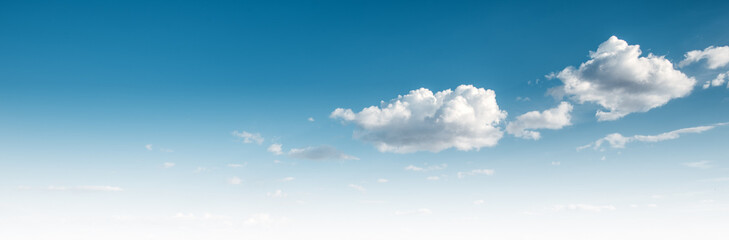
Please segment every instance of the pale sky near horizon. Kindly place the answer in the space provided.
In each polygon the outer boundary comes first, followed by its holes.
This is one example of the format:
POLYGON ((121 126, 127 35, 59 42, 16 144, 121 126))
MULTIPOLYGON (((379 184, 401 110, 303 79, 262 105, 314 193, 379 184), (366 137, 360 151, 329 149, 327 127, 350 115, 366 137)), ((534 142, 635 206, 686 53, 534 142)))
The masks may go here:
POLYGON ((729 1, 557 3, 466 1, 216 1, 79 1, 71 3, 34 1, 0 1, 0 239, 603 239, 725 239, 729 234, 729 55, 729 1))

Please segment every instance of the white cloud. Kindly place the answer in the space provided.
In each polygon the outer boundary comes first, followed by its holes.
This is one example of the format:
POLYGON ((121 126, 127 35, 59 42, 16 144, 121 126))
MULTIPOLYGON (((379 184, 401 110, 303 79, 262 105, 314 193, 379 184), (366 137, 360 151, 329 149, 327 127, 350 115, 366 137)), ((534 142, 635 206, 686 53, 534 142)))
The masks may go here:
POLYGON ((316 120, 312 117, 308 117, 310 118, 306 119, 310 122, 314 122, 316 120))
POLYGON ((599 149, 606 141, 609 144, 611 148, 624 148, 627 143, 634 142, 658 142, 668 140, 678 139, 682 134, 693 133, 699 133, 710 130, 718 126, 726 125, 728 123, 719 123, 717 124, 680 129, 655 135, 637 135, 626 137, 619 133, 612 133, 594 142, 584 146, 578 147, 577 150, 581 150, 587 148, 599 149))
POLYGON ((475 87, 471 85, 460 85, 454 91, 450 89, 434 93, 424 88, 413 90, 404 96, 400 96, 387 102, 382 101, 380 106, 370 106, 357 113, 349 109, 338 108, 331 113, 331 118, 354 123, 357 127, 354 133, 355 138, 372 143, 380 152, 409 153, 419 151, 426 151, 437 152, 450 148, 466 151, 496 145, 503 135, 498 125, 508 114, 504 111, 500 110, 497 104, 494 91, 475 87))
POLYGON ((447 164, 442 164, 438 165, 428 166, 422 167, 418 167, 414 165, 409 165, 404 168, 404 170, 408 171, 423 172, 428 171, 441 170, 447 168, 447 164))
POLYGON ((295 178, 293 177, 286 177, 280 180, 283 182, 287 182, 295 180, 295 178))
POLYGON ((266 194, 268 197, 275 198, 284 198, 288 195, 281 190, 277 190, 273 192, 269 192, 266 194))
POLYGON ((362 186, 353 184, 349 184, 348 187, 352 188, 363 193, 367 190, 362 186))
POLYGON ((395 213, 394 214, 399 216, 408 215, 428 215, 432 214, 432 211, 430 209, 424 208, 419 208, 421 209, 406 211, 399 211, 401 210, 395 211, 395 213))
POLYGON ((464 178, 465 176, 482 175, 489 175, 487 176, 493 175, 495 171, 492 169, 474 169, 474 170, 463 172, 458 172, 457 174, 458 178, 464 178))
POLYGON ((440 177, 438 176, 429 176, 425 179, 429 180, 434 181, 440 180, 440 177))
POLYGON ((679 63, 679 66, 683 67, 706 58, 706 67, 710 69, 716 69, 725 66, 729 63, 729 46, 719 46, 721 47, 710 46, 703 50, 696 50, 690 51, 685 54, 685 59, 679 63))
POLYGON ((54 186, 50 186, 46 189, 56 191, 82 191, 103 192, 116 192, 123 191, 123 189, 119 187, 109 186, 78 186, 72 187, 54 186))
POLYGON ((267 151, 276 154, 274 155, 279 155, 283 154, 282 148, 282 144, 271 144, 267 149, 267 151))
POLYGON ((483 200, 476 200, 472 203, 475 205, 479 206, 484 204, 486 202, 483 200))
POLYGON ((703 169, 707 169, 712 167, 709 163, 711 162, 709 161, 699 161, 695 162, 689 162, 682 164, 688 167, 695 168, 703 169))
MULTIPOLYGON (((717 87, 722 85, 729 80, 729 72, 725 72, 727 73, 719 73, 716 78, 710 81, 706 81, 702 87, 704 88, 702 89, 707 89, 710 87, 717 87)), ((729 88, 729 84, 727 84, 727 88, 729 88)))
MULTIPOLYGON (((165 148, 159 148, 158 151, 162 152, 166 152, 170 153, 175 151, 174 150, 165 148)), ((151 144, 147 144, 146 146, 145 144, 145 149, 147 149, 149 151, 153 151, 154 149, 153 145, 151 144)))
POLYGON ((245 167, 247 164, 247 162, 246 162, 242 164, 227 164, 228 167, 234 168, 238 168, 245 167))
POLYGON ((172 162, 165 162, 164 164, 163 162, 163 167, 166 168, 171 168, 175 166, 176 164, 172 162))
POLYGON ((579 204, 570 204, 568 205, 557 205, 552 208, 555 211, 562 211, 566 210, 577 211, 600 212, 605 211, 613 211, 617 209, 617 208, 612 205, 601 205, 579 204))
POLYGON ((524 102, 532 100, 528 97, 523 97, 517 96, 516 99, 518 101, 522 101, 524 102))
POLYGON ((561 162, 557 161, 553 161, 552 160, 551 165, 555 165, 556 166, 561 165, 561 162))
POLYGON ((385 183, 390 182, 388 181, 390 180, 381 178, 376 181, 379 183, 385 183))
POLYGON ((641 57, 641 51, 639 45, 630 45, 625 41, 613 36, 598 47, 597 52, 590 52, 591 59, 583 63, 577 68, 570 66, 558 73, 550 76, 560 79, 565 85, 549 90, 554 96, 568 95, 575 101, 580 103, 591 102, 598 104, 608 111, 598 110, 596 114, 599 121, 605 121, 616 120, 628 114, 636 112, 646 112, 654 108, 662 106, 672 99, 683 97, 689 95, 695 85, 696 80, 675 69, 670 61, 661 56, 649 54, 645 57, 641 57))
POLYGON ((264 138, 258 133, 251 133, 244 131, 238 132, 240 131, 234 131, 233 130, 232 135, 238 137, 242 139, 244 143, 254 143, 254 142, 261 145, 264 140, 264 138))
POLYGON ((316 160, 336 159, 341 160, 358 160, 358 158, 353 156, 348 155, 340 152, 336 148, 329 146, 325 145, 323 146, 313 147, 309 147, 297 149, 291 149, 288 154, 290 157, 303 159, 316 160))
POLYGON ((530 129, 559 129, 571 125, 570 118, 571 120, 570 112, 574 109, 572 105, 566 102, 561 102, 558 107, 546 110, 541 112, 537 111, 531 111, 517 117, 516 121, 508 123, 506 128, 506 132, 515 136, 518 137, 537 140, 541 137, 539 132, 527 130, 530 129))
POLYGON ((242 183, 242 179, 241 179, 238 177, 233 177, 229 179, 228 178, 228 183, 230 184, 237 185, 242 183))

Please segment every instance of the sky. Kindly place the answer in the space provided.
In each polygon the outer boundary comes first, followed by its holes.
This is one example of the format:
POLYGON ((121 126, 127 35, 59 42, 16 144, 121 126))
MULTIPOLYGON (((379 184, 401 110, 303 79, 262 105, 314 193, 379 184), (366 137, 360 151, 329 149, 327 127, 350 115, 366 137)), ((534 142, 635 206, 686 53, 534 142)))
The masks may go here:
POLYGON ((396 1, 0 1, 0 239, 725 239, 729 232, 729 78, 729 1, 582 2, 396 1))

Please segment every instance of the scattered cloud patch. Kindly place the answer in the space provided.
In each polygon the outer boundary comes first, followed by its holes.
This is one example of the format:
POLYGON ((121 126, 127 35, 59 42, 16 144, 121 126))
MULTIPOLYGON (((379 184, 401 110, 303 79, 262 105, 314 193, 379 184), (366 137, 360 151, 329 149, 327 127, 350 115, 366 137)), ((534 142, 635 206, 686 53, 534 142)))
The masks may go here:
POLYGON ((314 122, 316 120, 312 117, 308 117, 310 118, 306 119, 310 122, 314 122))
POLYGON ((175 166, 176 164, 172 162, 166 162, 164 163, 163 164, 163 168, 171 168, 175 166))
POLYGON ((425 179, 432 181, 436 181, 442 179, 438 176, 429 176, 425 179))
POLYGON ((370 106, 356 113, 349 109, 338 108, 331 113, 330 118, 339 119, 346 123, 354 123, 357 127, 354 133, 355 138, 371 143, 381 152, 408 153, 419 151, 426 151, 437 152, 450 148, 455 148, 462 151, 475 150, 496 145, 503 135, 498 125, 507 115, 506 111, 502 111, 497 104, 494 91, 475 87, 471 85, 460 85, 454 90, 449 89, 434 93, 424 88, 413 90, 404 96, 400 96, 387 102, 381 102, 380 106, 370 106))
POLYGON ((379 183, 386 183, 390 181, 387 179, 381 178, 376 181, 379 183))
MULTIPOLYGON (((710 81, 706 81, 702 87, 704 88, 702 89, 707 89, 711 87, 717 87, 723 85, 724 85, 725 82, 729 81, 729 72, 725 72, 727 73, 719 73, 716 78, 710 81)), ((729 88, 729 84, 727 84, 727 88, 729 88)))
POLYGON ((722 46, 718 47, 710 46, 703 50, 695 50, 687 52, 684 56, 686 58, 680 62, 678 66, 683 67, 702 60, 706 58, 706 67, 710 69, 715 69, 726 66, 729 62, 729 46, 722 46))
POLYGON ((233 177, 228 179, 228 183, 233 185, 237 185, 242 183, 242 179, 241 179, 238 177, 233 177))
POLYGON ((266 194, 268 197, 275 198, 284 198, 288 195, 281 190, 277 190, 273 192, 269 192, 266 194))
POLYGON ((418 167, 414 165, 409 165, 404 168, 404 170, 409 171, 422 172, 438 170, 442 170, 446 168, 447 168, 447 164, 441 164, 439 165, 435 165, 422 167, 418 167))
POLYGON ((280 155, 283 154, 282 145, 283 144, 271 144, 267 149, 267 151, 272 153, 276 155, 280 155))
POLYGON ((310 147, 295 149, 291 149, 288 153, 289 156, 294 158, 314 160, 325 160, 329 159, 342 160, 359 160, 359 158, 349 155, 342 153, 334 147, 323 145, 324 146, 310 147))
POLYGON ((507 124, 506 131, 508 133, 521 138, 537 140, 541 138, 540 133, 532 130, 539 129, 551 129, 556 130, 571 125, 570 121, 571 117, 570 112, 574 109, 572 105, 566 102, 561 102, 558 107, 546 110, 541 112, 535 111, 528 112, 522 115, 518 116, 516 120, 507 124))
POLYGON ((526 102, 532 100, 528 97, 523 97, 517 96, 516 99, 517 101, 526 102))
POLYGON ((713 167, 710 165, 710 161, 698 161, 696 162, 691 162, 683 163, 683 165, 687 166, 687 167, 703 169, 707 169, 713 167))
POLYGON ((580 150, 588 148, 599 149, 604 143, 608 143, 611 148, 625 148, 626 144, 632 142, 657 142, 676 139, 680 137, 681 135, 691 133, 699 133, 710 130, 718 126, 726 125, 728 123, 719 123, 717 124, 680 129, 656 135, 637 135, 626 137, 619 133, 612 133, 594 142, 584 146, 578 147, 577 150, 580 150))
POLYGON ((247 164, 247 162, 246 162, 242 164, 233 163, 229 164, 226 165, 229 167, 234 168, 238 168, 245 167, 247 164))
POLYGON ((242 139, 243 143, 255 143, 259 144, 259 145, 263 143, 264 139, 259 133, 251 133, 244 131, 237 131, 237 130, 232 132, 232 135, 241 139, 242 139))
POLYGON ((360 192, 364 193, 367 190, 362 186, 353 184, 349 184, 348 187, 352 188, 360 192))
POLYGON ((483 200, 476 200, 472 203, 475 205, 479 206, 484 204, 486 202, 483 200))
POLYGON ((561 165, 561 162, 557 161, 553 161, 552 160, 551 165, 557 166, 561 165))
POLYGON ((458 178, 463 178, 467 176, 482 175, 486 175, 490 176, 494 174, 495 171, 492 169, 474 169, 474 170, 463 172, 458 172, 457 174, 458 178))
POLYGON ((153 145, 151 144, 147 144, 146 146, 145 144, 145 149, 149 150, 147 151, 152 151, 153 149, 153 145))
POLYGON ((293 177, 286 177, 280 180, 283 182, 287 182, 295 180, 295 178, 293 177))
POLYGON ((696 82, 694 78, 687 76, 679 70, 674 69, 673 64, 662 56, 649 55, 642 57, 639 45, 630 45, 625 41, 613 36, 601 44, 595 52, 590 52, 590 60, 583 63, 577 68, 570 66, 558 73, 550 75, 562 81, 564 85, 549 90, 552 95, 560 97, 565 95, 579 103, 592 102, 601 106, 608 111, 598 110, 596 114, 598 121, 609 121, 618 119, 635 112, 646 112, 654 108, 662 106, 672 99, 684 97, 690 94, 696 82))

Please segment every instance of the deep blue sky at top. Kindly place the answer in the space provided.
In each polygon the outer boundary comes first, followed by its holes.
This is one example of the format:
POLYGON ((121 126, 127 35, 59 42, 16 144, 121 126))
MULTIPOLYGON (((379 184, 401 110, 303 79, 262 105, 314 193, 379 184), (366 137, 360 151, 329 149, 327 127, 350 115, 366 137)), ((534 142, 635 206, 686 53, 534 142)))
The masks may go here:
POLYGON ((149 1, 126 2, 112 1, 37 2, 33 1, 1 1, 0 7, 0 101, 2 130, 9 134, 31 130, 51 134, 73 127, 97 134, 133 129, 158 129, 153 134, 194 132, 193 125, 220 125, 226 132, 238 127, 272 131, 291 122, 301 122, 311 115, 322 121, 336 107, 359 109, 421 87, 437 91, 468 83, 495 90, 499 104, 512 114, 553 106, 554 102, 543 94, 546 88, 528 88, 526 82, 587 60, 587 52, 614 34, 632 44, 640 44, 645 53, 665 55, 676 63, 686 51, 727 43, 729 24, 729 3, 725 1, 645 2, 503 2, 481 1, 233 1, 229 2, 149 1), (514 99, 518 96, 548 100, 519 105, 514 99))

